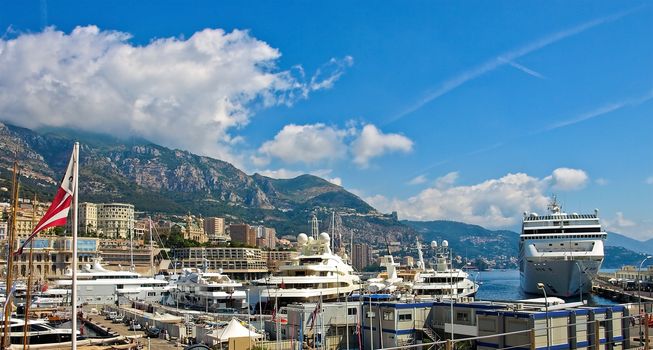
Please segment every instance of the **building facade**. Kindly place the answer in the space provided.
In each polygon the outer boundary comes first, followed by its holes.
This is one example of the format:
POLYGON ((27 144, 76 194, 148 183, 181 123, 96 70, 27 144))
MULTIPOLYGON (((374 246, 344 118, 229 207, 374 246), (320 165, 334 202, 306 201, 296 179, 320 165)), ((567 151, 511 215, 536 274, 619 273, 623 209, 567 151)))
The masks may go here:
POLYGON ((230 235, 232 242, 238 242, 250 246, 256 246, 257 241, 256 240, 256 230, 251 227, 247 224, 233 224, 229 226, 230 235))
POLYGON ((296 251, 287 251, 267 250, 263 250, 262 255, 263 259, 267 262, 268 269, 271 271, 277 271, 280 265, 287 261, 289 261, 298 256, 300 254, 296 251))
POLYGON ((267 262, 263 258, 261 250, 254 248, 207 247, 194 247, 192 248, 178 248, 172 250, 172 254, 175 260, 175 264, 182 268, 197 268, 206 269, 208 266, 208 271, 216 271, 220 269, 232 278, 243 281, 248 281, 264 277, 268 273, 267 262))
POLYGON ((133 233, 134 225, 134 207, 132 204, 116 203, 105 203, 101 204, 97 204, 97 233, 108 238, 128 238, 133 233))
POLYGON ((353 249, 352 260, 353 266, 356 270, 361 271, 366 267, 370 265, 372 256, 370 245, 359 243, 356 244, 355 243, 353 249))
MULTIPOLYGON (((33 239, 33 272, 32 277, 43 280, 50 278, 56 278, 63 277, 72 267, 72 237, 38 237, 33 239)), ((78 264, 77 268, 81 269, 84 265, 89 264, 99 255, 98 244, 98 238, 83 238, 79 237, 77 241, 78 251, 78 264)), ((30 245, 29 244, 14 264, 14 277, 27 277, 29 273, 28 269, 29 265, 30 245)), ((23 240, 19 239, 14 250, 18 248, 19 244, 22 244, 23 240)), ((6 263, 2 262, 2 268, 6 268, 6 263)))
POLYGON ((204 219, 204 230, 207 235, 210 238, 214 236, 226 236, 225 227, 225 219, 220 217, 208 217, 204 219))

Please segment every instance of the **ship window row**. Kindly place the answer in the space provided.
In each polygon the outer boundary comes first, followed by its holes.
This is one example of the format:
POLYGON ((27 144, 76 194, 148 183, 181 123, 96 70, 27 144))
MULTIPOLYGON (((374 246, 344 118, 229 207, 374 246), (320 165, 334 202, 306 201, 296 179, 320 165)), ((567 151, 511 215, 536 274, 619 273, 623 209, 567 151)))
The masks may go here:
POLYGON ((588 228, 569 228, 537 229, 525 229, 523 234, 540 234, 561 233, 591 233, 596 232, 601 230, 593 226, 588 228))
POLYGON ((529 216, 525 217, 524 221, 546 220, 554 220, 567 219, 571 218, 573 219, 577 218, 590 219, 596 219, 598 215, 594 214, 577 214, 575 215, 572 214, 568 215, 557 215, 535 216, 529 216))
POLYGON ((526 238, 522 237, 521 240, 523 241, 527 239, 530 240, 536 240, 543 239, 541 240, 560 239, 568 240, 571 239, 575 239, 596 238, 604 238, 608 235, 604 234, 595 234, 593 235, 576 235, 554 236, 535 236, 526 238))
POLYGON ((349 286, 349 284, 345 282, 335 283, 337 282, 331 282, 327 283, 284 283, 283 288, 280 286, 277 287, 281 289, 309 289, 336 288, 340 287, 345 288, 349 286))
MULTIPOLYGON (((448 295, 452 294, 451 290, 449 289, 414 289, 414 293, 415 291, 417 295, 448 295)), ((464 289, 460 288, 457 289, 457 294, 463 294, 464 289)))
POLYGON ((464 280, 464 278, 454 278, 452 282, 452 278, 448 277, 427 277, 423 279, 425 283, 446 283, 450 284, 455 282, 459 282, 464 280))

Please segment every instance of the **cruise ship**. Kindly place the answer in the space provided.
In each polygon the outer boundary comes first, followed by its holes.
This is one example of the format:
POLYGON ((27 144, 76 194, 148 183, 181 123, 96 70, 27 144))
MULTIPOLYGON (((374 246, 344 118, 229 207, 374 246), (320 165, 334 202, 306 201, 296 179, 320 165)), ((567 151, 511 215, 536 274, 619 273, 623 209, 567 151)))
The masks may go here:
MULTIPOLYGON (((139 300, 151 302, 160 302, 170 289, 168 282, 162 279, 150 277, 144 277, 135 272, 129 271, 114 271, 105 269, 101 264, 99 259, 95 259, 92 266, 87 264, 82 270, 77 273, 77 300, 79 303, 98 304, 115 304, 119 297, 129 300, 139 300)), ((72 279, 61 279, 54 281, 57 289, 70 289, 72 283, 72 279)))
POLYGON ((524 213, 519 249, 520 283, 523 291, 532 294, 543 294, 538 287, 538 283, 542 283, 545 287, 547 295, 563 297, 569 297, 588 292, 591 288, 593 279, 597 274, 604 259, 604 242, 607 237, 600 224, 597 209, 591 214, 564 213, 554 197, 548 208, 551 214, 541 216, 536 213, 524 213))
POLYGON ((431 247, 434 251, 435 256, 433 266, 428 269, 425 265, 421 245, 419 241, 417 242, 418 256, 418 268, 419 272, 415 275, 415 280, 412 286, 412 292, 416 300, 464 300, 474 297, 478 289, 478 284, 470 279, 468 273, 460 269, 454 268, 451 263, 451 252, 449 248, 448 241, 442 240, 440 247, 435 240, 431 242, 431 247))
POLYGON ((205 272, 201 270, 192 271, 191 269, 184 269, 181 276, 177 279, 173 289, 170 290, 172 298, 167 300, 166 303, 171 306, 179 304, 190 308, 208 311, 219 312, 233 309, 237 310, 247 306, 246 301, 247 295, 244 290, 236 290, 242 287, 241 283, 233 281, 221 271, 217 272, 205 272))
POLYGON ((320 300, 327 301, 343 299, 352 292, 360 289, 360 277, 354 274, 353 268, 349 265, 338 255, 333 253, 330 248, 330 235, 324 232, 317 235, 310 237, 303 233, 299 234, 297 238, 298 248, 301 254, 279 267, 279 272, 271 276, 254 281, 256 285, 260 286, 261 296, 268 304, 282 306, 294 302, 316 302, 320 300))

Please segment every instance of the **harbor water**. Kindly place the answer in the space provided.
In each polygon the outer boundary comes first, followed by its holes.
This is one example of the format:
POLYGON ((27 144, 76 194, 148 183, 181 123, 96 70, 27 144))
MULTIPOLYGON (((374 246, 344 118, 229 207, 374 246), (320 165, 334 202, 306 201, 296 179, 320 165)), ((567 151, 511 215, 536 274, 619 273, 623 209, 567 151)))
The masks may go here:
MULTIPOLYGON (((494 270, 492 271, 470 272, 470 278, 475 278, 480 285, 476 297, 477 300, 508 301, 520 300, 524 299, 541 297, 536 295, 530 295, 523 292, 520 287, 520 274, 518 270, 494 270)), ((611 305, 616 303, 612 300, 603 298, 599 296, 589 294, 587 295, 583 294, 583 299, 587 301, 589 305, 611 305)), ((579 301, 579 295, 568 299, 562 298, 569 302, 574 302, 579 301)))

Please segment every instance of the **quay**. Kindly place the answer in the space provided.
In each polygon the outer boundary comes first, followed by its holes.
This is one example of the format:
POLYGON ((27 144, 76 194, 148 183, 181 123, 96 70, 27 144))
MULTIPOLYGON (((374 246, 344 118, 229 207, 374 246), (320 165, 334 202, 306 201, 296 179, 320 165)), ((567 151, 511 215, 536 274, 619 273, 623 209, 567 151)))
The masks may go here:
MULTIPOLYGON (((147 348, 166 349, 180 348, 192 344, 203 344, 216 349, 288 350, 309 349, 420 349, 561 349, 599 349, 604 350, 647 349, 653 337, 649 325, 653 326, 653 318, 638 312, 639 303, 599 306, 589 306, 581 302, 563 303, 554 297, 545 302, 543 298, 513 302, 470 301, 460 302, 446 300, 423 302, 397 301, 384 300, 382 295, 365 295, 363 299, 352 298, 346 301, 323 303, 290 304, 273 318, 260 315, 227 315, 184 310, 174 310, 154 304, 143 309, 143 305, 106 306, 106 310, 112 310, 144 326, 160 328, 165 335, 150 339, 144 338, 144 332, 130 330, 123 324, 112 323, 101 316, 95 316, 93 321, 147 348), (224 335, 234 325, 242 330, 232 336, 224 335)), ((642 309, 651 310, 653 303, 642 300, 642 309)))

